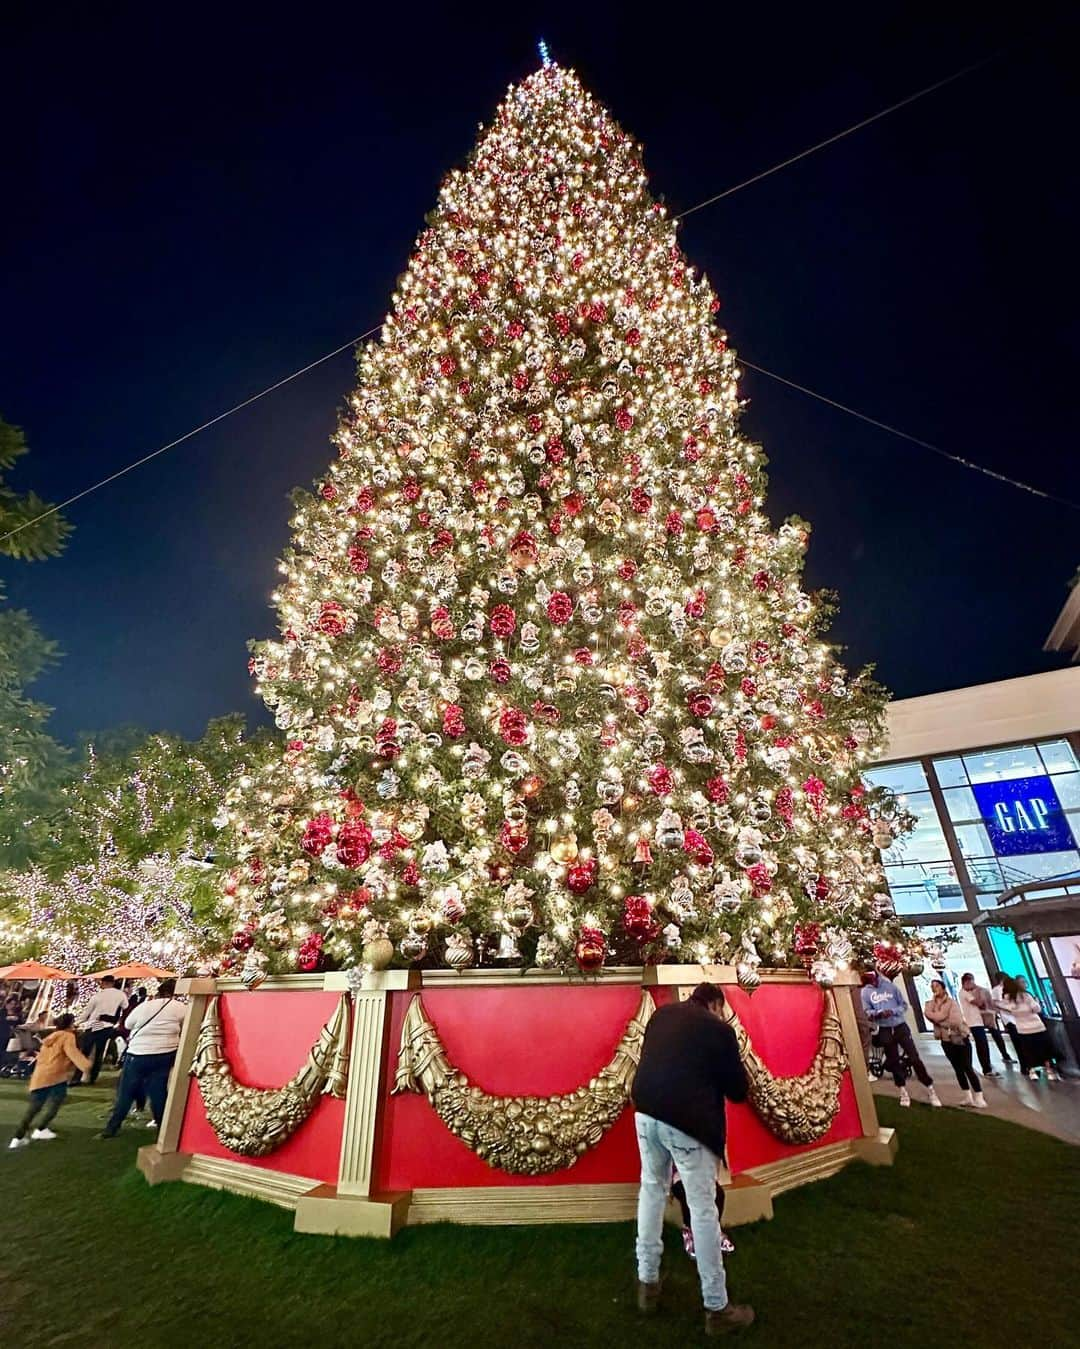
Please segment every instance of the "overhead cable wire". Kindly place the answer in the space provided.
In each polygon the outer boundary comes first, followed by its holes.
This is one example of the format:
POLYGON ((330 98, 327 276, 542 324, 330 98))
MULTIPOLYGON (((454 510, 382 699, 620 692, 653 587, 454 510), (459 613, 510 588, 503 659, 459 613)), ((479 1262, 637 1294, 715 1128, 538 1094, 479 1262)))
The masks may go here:
MULTIPOLYGON (((2 543, 56 513, 63 510, 254 403, 379 331, 381 324, 329 352, 173 440, 163 445, 0 536, 2 543)), ((708 198, 673 217, 680 220, 784 169, 933 92, 953 83, 996 60, 1000 52, 970 64, 866 118, 759 173, 708 198)), ((1049 499, 1062 500, 1023 484, 1015 484, 1049 499)), ((1001 477, 955 456, 959 462, 995 477, 1001 477)), ((922 443, 902 432, 894 432, 907 439, 922 443)))
POLYGON ((132 471, 208 429, 324 363, 379 331, 381 324, 354 338, 217 415, 173 440, 163 445, 61 502, 54 505, 0 537, 2 543, 54 514, 67 508, 132 471))
POLYGON ((998 52, 965 67, 851 125, 845 129, 714 195, 674 216, 674 220, 681 220, 694 213, 724 199, 749 186, 761 181, 905 107, 926 96, 955 82, 995 61, 1002 53, 998 52))
POLYGON ((738 363, 870 425, 925 449, 953 463, 1024 491, 1040 498, 1058 503, 1074 510, 1080 511, 1080 503, 1044 490, 987 467, 906 432, 752 362, 737 354, 738 363))

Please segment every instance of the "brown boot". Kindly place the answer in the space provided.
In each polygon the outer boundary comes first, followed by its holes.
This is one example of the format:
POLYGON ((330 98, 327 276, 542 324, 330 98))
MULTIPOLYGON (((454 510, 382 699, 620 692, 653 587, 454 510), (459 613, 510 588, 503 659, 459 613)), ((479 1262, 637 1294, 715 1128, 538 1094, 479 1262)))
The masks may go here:
POLYGON ((654 1314, 658 1309, 661 1286, 659 1281, 655 1283, 646 1283, 639 1280, 637 1284, 637 1306, 640 1313, 648 1315, 654 1314))
POLYGON ((745 1328, 755 1321, 754 1309, 748 1305, 738 1305, 730 1303, 721 1310, 706 1310, 705 1319, 705 1331, 707 1336, 718 1335, 745 1328))

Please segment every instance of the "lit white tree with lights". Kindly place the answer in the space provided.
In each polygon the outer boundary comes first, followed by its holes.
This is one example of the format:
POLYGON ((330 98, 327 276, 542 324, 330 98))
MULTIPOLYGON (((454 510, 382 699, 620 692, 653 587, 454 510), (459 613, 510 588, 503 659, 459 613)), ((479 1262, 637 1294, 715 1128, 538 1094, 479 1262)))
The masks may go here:
POLYGON ((884 693, 866 676, 850 677, 821 636, 826 609, 800 585, 808 528, 797 520, 773 529, 764 512, 764 455, 739 432, 738 362, 715 318, 719 301, 679 250, 674 223, 649 194, 638 148, 568 70, 548 63, 508 95, 465 170, 450 174, 395 295, 380 340, 360 353, 358 382, 336 431, 337 458, 312 493, 299 496, 276 595, 281 637, 256 646, 251 669, 288 742, 282 757, 230 793, 231 857, 222 895, 234 928, 226 966, 251 958, 289 969, 388 957, 387 937, 402 961, 520 959, 596 970, 605 960, 735 960, 750 983, 758 960, 813 965, 819 977, 891 935, 875 848, 889 841, 891 802, 862 790, 859 773, 875 754, 884 693))

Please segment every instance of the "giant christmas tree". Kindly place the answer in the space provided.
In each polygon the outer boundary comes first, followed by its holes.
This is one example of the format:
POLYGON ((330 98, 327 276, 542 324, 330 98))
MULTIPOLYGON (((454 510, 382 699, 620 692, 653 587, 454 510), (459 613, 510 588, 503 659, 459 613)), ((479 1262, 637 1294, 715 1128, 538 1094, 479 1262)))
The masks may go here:
POLYGON ((799 585, 808 529, 796 520, 773 529, 764 512, 764 455, 738 432, 737 360, 716 320, 717 298, 679 250, 674 223, 648 193, 639 149, 566 69, 548 63, 508 95, 465 170, 451 173, 397 290, 380 341, 366 348, 336 438, 338 457, 312 493, 299 499, 275 597, 282 637, 256 646, 251 669, 288 742, 282 761, 229 795, 233 845, 223 892, 235 926, 225 967, 247 960, 293 970, 387 958, 453 964, 500 959, 582 967, 656 959, 732 961, 752 985, 756 962, 811 964, 822 979, 856 947, 890 934, 875 849, 889 841, 888 805, 862 792, 859 772, 873 757, 884 695, 866 676, 849 677, 822 638, 823 607, 799 585))

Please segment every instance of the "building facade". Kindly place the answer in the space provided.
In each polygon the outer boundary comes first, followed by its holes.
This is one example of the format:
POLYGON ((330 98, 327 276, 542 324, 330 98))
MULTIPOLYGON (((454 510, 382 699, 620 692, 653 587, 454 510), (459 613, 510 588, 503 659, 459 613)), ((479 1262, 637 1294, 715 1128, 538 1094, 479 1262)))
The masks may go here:
MULTIPOLYGON (((881 855, 896 912, 925 936, 947 938, 945 974, 950 985, 969 969, 982 984, 996 970, 1025 975, 1048 1015, 1059 1023, 1064 1038, 1075 1041, 1080 1032, 1080 668, 1059 671, 896 702, 889 707, 888 757, 867 773, 867 781, 894 789, 917 822, 914 831, 881 855), (1055 925, 1018 921, 1017 899, 1027 913, 1056 914, 1055 925)), ((929 994, 929 968, 911 990, 922 1002, 929 994)))

